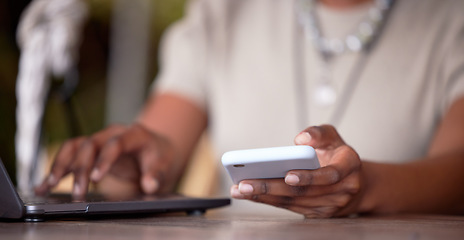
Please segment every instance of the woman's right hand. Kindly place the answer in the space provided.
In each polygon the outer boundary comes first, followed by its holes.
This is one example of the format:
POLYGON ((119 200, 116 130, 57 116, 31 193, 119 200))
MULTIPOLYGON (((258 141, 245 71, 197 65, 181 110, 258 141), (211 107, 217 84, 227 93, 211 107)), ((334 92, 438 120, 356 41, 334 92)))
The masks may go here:
MULTIPOLYGON (((44 194, 50 191, 65 176, 70 173, 74 175, 73 198, 82 199, 87 193, 90 181, 98 183, 107 177, 115 177, 120 183, 129 184, 134 190, 148 194, 172 191, 182 169, 176 169, 176 157, 172 144, 165 138, 150 131, 142 125, 137 123, 130 126, 116 125, 111 126, 89 137, 80 137, 69 140, 64 143, 57 154, 49 174, 42 183, 36 189, 37 194, 44 194)), ((104 189, 104 192, 116 192, 118 189, 104 189)))

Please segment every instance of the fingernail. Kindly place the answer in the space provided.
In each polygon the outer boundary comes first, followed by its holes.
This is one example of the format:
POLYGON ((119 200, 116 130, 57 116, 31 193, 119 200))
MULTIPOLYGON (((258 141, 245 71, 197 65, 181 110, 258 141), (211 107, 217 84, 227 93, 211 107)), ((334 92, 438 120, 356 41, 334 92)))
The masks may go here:
POLYGON ((290 185, 295 185, 299 183, 300 181, 299 177, 297 175, 293 174, 288 174, 285 178, 285 183, 289 184, 290 185))
POLYGON ((53 186, 55 186, 57 184, 57 180, 55 176, 52 174, 50 174, 47 180, 48 185, 53 186))
POLYGON ((101 176, 100 175, 100 170, 96 168, 94 168, 91 173, 90 178, 91 180, 95 182, 99 181, 101 176))
POLYGON ((234 198, 236 198, 240 199, 244 197, 243 194, 241 194, 239 190, 237 185, 234 185, 231 189, 230 194, 231 192, 231 196, 234 198))
POLYGON ((249 194, 253 193, 253 189, 254 190, 252 185, 248 184, 244 184, 240 183, 238 189, 241 192, 239 193, 245 194, 249 194))
POLYGON ((73 188, 73 194, 76 198, 76 196, 81 196, 83 194, 82 191, 81 187, 79 183, 75 182, 73 188))
POLYGON ((158 189, 159 187, 159 183, 157 180, 150 176, 145 176, 144 178, 143 176, 142 185, 143 191, 147 194, 151 194, 155 193, 158 189))
POLYGON ((298 145, 309 145, 309 144, 311 140, 311 135, 307 132, 300 132, 295 138, 294 142, 298 145))

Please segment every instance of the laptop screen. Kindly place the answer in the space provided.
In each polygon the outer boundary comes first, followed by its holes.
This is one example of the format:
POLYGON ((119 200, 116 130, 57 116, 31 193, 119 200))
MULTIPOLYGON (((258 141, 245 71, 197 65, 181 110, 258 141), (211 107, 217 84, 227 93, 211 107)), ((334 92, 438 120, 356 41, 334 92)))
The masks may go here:
POLYGON ((15 189, 15 188, 7 172, 2 160, 0 158, 0 214, 0 218, 4 218, 19 219, 23 217, 24 213, 24 208, 23 203, 15 189))

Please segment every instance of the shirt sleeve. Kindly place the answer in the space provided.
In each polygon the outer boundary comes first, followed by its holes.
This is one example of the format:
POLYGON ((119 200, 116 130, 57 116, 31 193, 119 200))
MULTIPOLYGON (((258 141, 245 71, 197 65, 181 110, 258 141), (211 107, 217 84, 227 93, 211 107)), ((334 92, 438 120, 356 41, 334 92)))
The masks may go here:
POLYGON ((456 10, 464 8, 462 1, 455 1, 460 6, 453 8, 454 14, 450 14, 451 17, 448 22, 449 32, 449 37, 446 46, 443 62, 441 63, 440 76, 445 82, 444 93, 442 99, 442 113, 444 114, 457 99, 464 97, 464 18, 460 12, 456 12, 456 10))
POLYGON ((152 86, 152 91, 159 92, 167 92, 177 94, 192 101, 200 107, 206 108, 205 67, 207 55, 207 49, 205 46, 207 42, 205 37, 207 32, 203 14, 201 1, 193 1, 187 7, 187 14, 183 19, 170 27, 163 36, 160 47, 160 71, 155 80, 152 86))

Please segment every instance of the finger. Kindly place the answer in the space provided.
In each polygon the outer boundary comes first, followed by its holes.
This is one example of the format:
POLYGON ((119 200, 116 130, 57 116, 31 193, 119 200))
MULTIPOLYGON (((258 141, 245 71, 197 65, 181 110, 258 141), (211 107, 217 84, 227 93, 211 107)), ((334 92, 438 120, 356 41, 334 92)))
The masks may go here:
MULTIPOLYGON (((120 156, 126 155, 130 155, 139 160, 140 171, 142 175, 140 181, 143 191, 147 193, 154 193, 159 187, 159 180, 162 176, 153 172, 153 170, 157 168, 153 165, 159 157, 159 152, 155 150, 151 151, 143 149, 153 140, 153 134, 141 126, 136 124, 132 126, 120 135, 111 139, 103 146, 97 163, 96 170, 101 177, 108 172, 113 164, 117 161, 120 156)), ((156 146, 153 146, 152 149, 156 149, 156 146)), ((94 173, 92 173, 92 180, 94 176, 94 173)))
POLYGON ((230 189, 230 194, 233 198, 240 199, 246 199, 246 196, 240 192, 238 185, 233 185, 230 189))
POLYGON ((287 174, 285 179, 287 184, 294 186, 321 185, 329 185, 334 184, 340 181, 355 171, 359 171, 361 167, 361 162, 356 152, 350 147, 345 145, 344 145, 336 149, 331 153, 331 158, 329 163, 325 166, 315 170, 290 170, 287 174))
POLYGON ((49 175, 48 182, 51 185, 56 185, 63 176, 70 172, 70 167, 74 159, 79 147, 86 139, 86 137, 80 137, 75 139, 70 140, 64 143, 56 156, 49 175))
POLYGON ((344 142, 334 127, 330 125, 322 125, 320 126, 314 126, 307 128, 301 132, 295 137, 294 141, 296 145, 307 145, 312 146, 317 149, 320 148, 334 148, 340 146, 344 144, 344 142))
POLYGON ((331 211, 324 213, 328 215, 333 215, 336 211, 342 208, 348 204, 352 197, 348 194, 332 194, 316 197, 289 197, 285 196, 263 195, 255 195, 247 196, 244 198, 252 201, 266 204, 285 209, 291 210, 302 214, 307 215, 311 214, 316 209, 321 208, 325 208, 331 211))
POLYGON ((80 199, 84 197, 87 192, 90 180, 90 172, 93 167, 98 149, 97 143, 91 138, 89 138, 83 141, 76 154, 75 159, 71 166, 71 170, 74 175, 74 183, 72 192, 75 199, 80 199))
POLYGON ((141 185, 142 189, 145 194, 152 194, 156 192, 164 192, 171 191, 175 186, 177 177, 181 169, 181 165, 175 166, 170 166, 169 163, 176 157, 172 147, 166 139, 159 137, 153 138, 150 145, 149 143, 143 150, 139 151, 139 157, 138 155, 140 171, 142 176, 141 181, 141 185))
POLYGON ((70 168, 72 163, 74 159, 75 154, 78 148, 81 144, 86 138, 84 137, 80 137, 70 140, 66 141, 61 147, 57 154, 53 163, 49 174, 40 185, 35 190, 37 194, 42 195, 50 191, 53 187, 57 185, 60 180, 71 171, 70 168))
POLYGON ((247 180, 241 181, 237 187, 239 194, 244 195, 273 195, 277 196, 300 197, 298 196, 312 197, 324 195, 328 195, 338 193, 349 193, 356 192, 359 188, 359 184, 354 177, 350 177, 336 184, 318 186, 320 185, 294 186, 290 186, 280 179, 264 180, 247 180))
POLYGON ((142 191, 146 194, 154 194, 159 190, 161 186, 160 182, 164 182, 165 178, 163 168, 160 163, 160 155, 157 148, 146 150, 140 154, 139 161, 139 167, 141 174, 140 184, 142 191))
POLYGON ((288 172, 285 178, 285 183, 291 186, 295 186, 295 187, 299 186, 324 185, 331 185, 336 183, 341 180, 341 175, 338 170, 338 169, 332 166, 327 166, 310 172, 302 170, 292 170, 288 172))
POLYGON ((95 182, 97 182, 101 180, 106 173, 108 171, 102 171, 101 163, 100 162, 99 155, 102 150, 103 146, 109 142, 113 139, 122 134, 127 128, 125 125, 113 125, 97 133, 92 136, 92 140, 98 152, 95 152, 96 155, 93 157, 97 159, 96 160, 93 167, 92 171, 90 175, 90 179, 95 182))
POLYGON ((104 142, 110 137, 117 134, 121 131, 117 131, 114 129, 120 129, 120 127, 110 127, 95 134, 90 138, 85 139, 81 144, 75 154, 74 160, 72 164, 71 169, 74 175, 74 183, 72 192, 75 199, 81 199, 84 197, 88 190, 90 179, 91 171, 94 167, 96 160, 98 154, 104 142))

